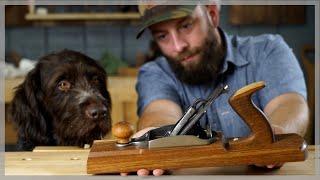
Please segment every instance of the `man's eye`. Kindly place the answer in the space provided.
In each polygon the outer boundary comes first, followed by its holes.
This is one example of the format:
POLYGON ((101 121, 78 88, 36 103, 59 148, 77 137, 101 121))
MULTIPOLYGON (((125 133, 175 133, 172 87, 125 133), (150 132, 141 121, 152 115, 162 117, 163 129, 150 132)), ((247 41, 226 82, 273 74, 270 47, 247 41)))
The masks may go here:
POLYGON ((164 34, 160 34, 162 35, 157 35, 156 38, 158 41, 164 40, 167 36, 164 34))
POLYGON ((71 87, 71 83, 70 82, 66 80, 63 80, 59 82, 58 85, 58 89, 62 91, 66 91, 65 92, 69 90, 71 87))
POLYGON ((182 27, 184 29, 190 29, 192 27, 192 23, 185 23, 187 24, 183 24, 182 27))

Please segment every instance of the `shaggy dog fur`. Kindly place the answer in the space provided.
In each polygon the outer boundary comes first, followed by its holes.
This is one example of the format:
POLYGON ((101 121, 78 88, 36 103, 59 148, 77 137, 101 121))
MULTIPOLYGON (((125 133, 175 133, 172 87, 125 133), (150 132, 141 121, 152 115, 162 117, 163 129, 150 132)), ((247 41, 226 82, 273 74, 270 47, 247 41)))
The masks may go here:
POLYGON ((36 146, 40 145, 44 146, 51 145, 63 145, 82 146, 85 144, 92 144, 93 140, 103 138, 111 127, 111 120, 110 116, 111 110, 111 101, 109 93, 106 88, 106 73, 102 67, 98 65, 96 61, 78 52, 66 50, 48 55, 41 58, 34 69, 28 73, 23 83, 17 87, 14 98, 11 105, 11 118, 17 128, 18 134, 17 150, 31 150, 36 146))

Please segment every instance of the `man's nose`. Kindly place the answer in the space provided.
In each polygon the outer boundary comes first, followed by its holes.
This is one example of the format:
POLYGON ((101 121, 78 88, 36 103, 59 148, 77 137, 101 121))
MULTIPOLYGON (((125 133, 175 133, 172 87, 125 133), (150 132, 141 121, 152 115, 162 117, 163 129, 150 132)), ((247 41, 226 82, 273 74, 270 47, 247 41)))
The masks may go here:
POLYGON ((184 51, 184 50, 188 45, 189 44, 185 41, 186 40, 182 38, 177 34, 173 33, 172 35, 173 43, 174 50, 179 53, 183 51, 184 51))

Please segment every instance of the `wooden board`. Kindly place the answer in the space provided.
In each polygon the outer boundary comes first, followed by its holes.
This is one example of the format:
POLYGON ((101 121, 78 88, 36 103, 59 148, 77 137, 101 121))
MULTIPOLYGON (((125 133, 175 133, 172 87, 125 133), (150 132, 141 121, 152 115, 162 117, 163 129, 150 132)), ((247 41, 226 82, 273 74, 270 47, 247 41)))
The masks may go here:
POLYGON ((88 151, 83 151, 79 152, 5 152, 5 175, 84 175, 88 174, 84 171, 86 168, 86 162, 88 155, 88 151))
MULTIPOLYGON (((5 164, 5 175, 87 175, 86 170, 86 163, 89 152, 88 151, 68 152, 4 152, 5 164), (31 158, 32 160, 27 161, 21 160, 25 158, 31 158), (72 160, 70 159, 78 156, 79 160, 72 160)), ((205 167, 197 168, 189 168, 176 170, 172 171, 172 174, 177 175, 239 175, 256 174, 265 175, 269 174, 278 175, 315 175, 315 161, 317 161, 316 157, 320 157, 318 149, 315 156, 315 147, 313 146, 308 147, 309 153, 307 161, 285 163, 282 168, 275 170, 265 170, 254 168, 250 166, 235 166, 217 167, 203 168, 205 167)))
POLYGON ((81 152, 88 151, 89 153, 90 149, 89 148, 85 149, 86 148, 82 148, 75 146, 38 146, 33 149, 33 152, 81 152))

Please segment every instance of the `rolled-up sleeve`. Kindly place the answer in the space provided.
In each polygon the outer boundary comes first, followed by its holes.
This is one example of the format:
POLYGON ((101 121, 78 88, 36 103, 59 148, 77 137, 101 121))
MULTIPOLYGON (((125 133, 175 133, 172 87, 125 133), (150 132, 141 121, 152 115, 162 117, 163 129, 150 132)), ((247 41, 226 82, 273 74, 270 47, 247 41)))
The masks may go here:
POLYGON ((260 103, 263 108, 274 98, 282 94, 286 93, 293 92, 297 93, 301 95, 305 98, 307 97, 306 91, 306 87, 303 73, 299 64, 292 50, 286 43, 280 35, 270 37, 263 48, 259 48, 263 50, 257 58, 261 59, 259 62, 256 73, 256 80, 258 81, 262 80, 266 82, 266 87, 261 90, 258 94, 260 101, 260 103))
POLYGON ((146 64, 140 68, 137 82, 136 86, 136 90, 138 94, 138 108, 137 112, 140 117, 142 115, 141 114, 146 106, 153 101, 159 99, 166 99, 171 100, 179 104, 179 99, 175 86, 173 79, 166 73, 164 71, 156 62, 151 62, 146 64))

